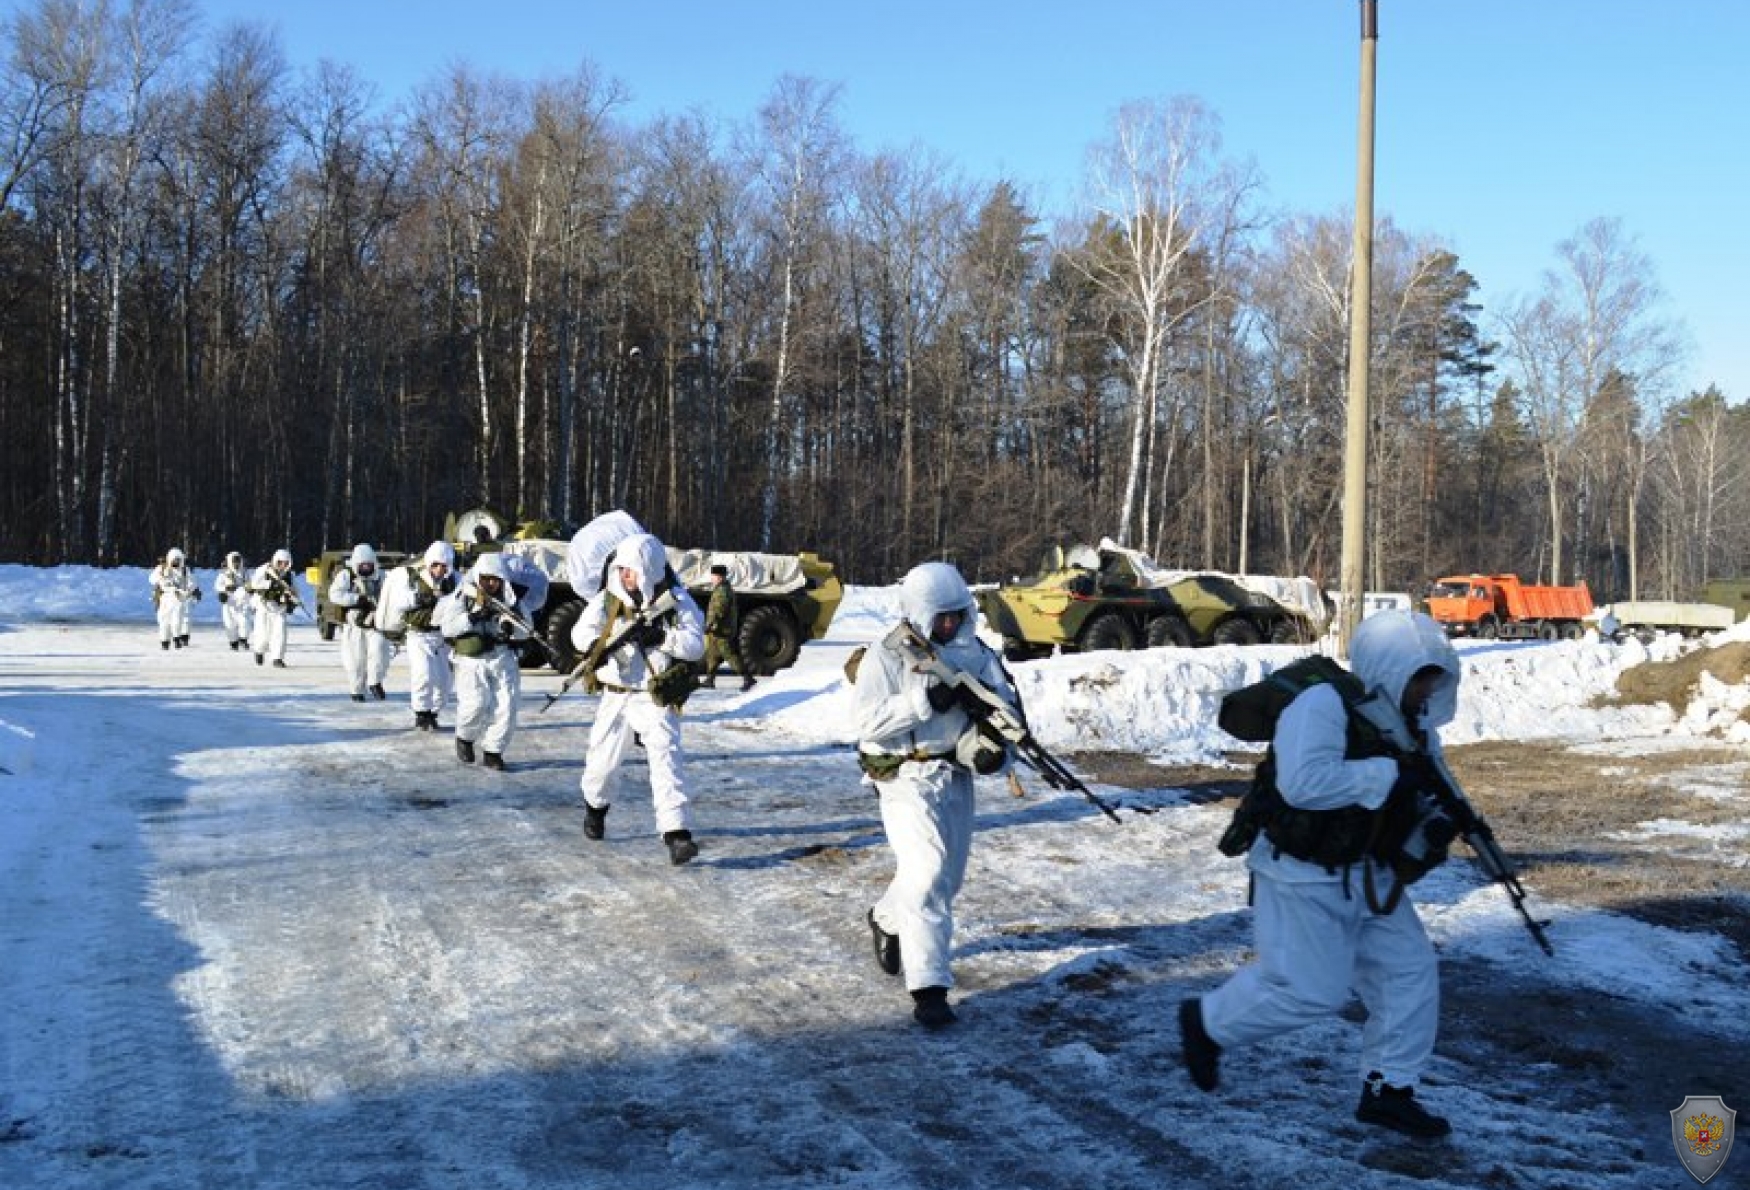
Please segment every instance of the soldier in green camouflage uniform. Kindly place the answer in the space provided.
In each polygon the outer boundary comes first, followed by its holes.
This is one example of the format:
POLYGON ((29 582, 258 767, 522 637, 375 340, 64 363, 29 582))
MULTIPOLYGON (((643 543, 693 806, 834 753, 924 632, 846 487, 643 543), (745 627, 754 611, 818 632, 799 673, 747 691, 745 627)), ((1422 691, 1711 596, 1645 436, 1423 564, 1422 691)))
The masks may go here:
POLYGON ((735 642, 739 629, 739 617, 733 589, 728 580, 728 568, 720 563, 711 568, 713 588, 705 615, 706 646, 703 661, 704 678, 701 685, 714 688, 716 671, 720 662, 726 660, 734 672, 742 678, 741 690, 745 692, 754 685, 754 680, 745 667, 735 642))

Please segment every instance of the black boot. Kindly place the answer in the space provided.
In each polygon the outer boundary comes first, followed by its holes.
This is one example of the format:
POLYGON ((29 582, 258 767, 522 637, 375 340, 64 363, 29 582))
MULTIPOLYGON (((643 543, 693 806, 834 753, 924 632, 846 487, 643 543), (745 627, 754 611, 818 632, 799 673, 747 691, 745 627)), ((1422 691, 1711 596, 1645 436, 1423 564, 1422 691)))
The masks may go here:
POLYGON ((751 677, 744 677, 740 688, 742 692, 747 692, 754 686, 755 680, 751 677))
POLYGON ((353 701, 361 703, 365 701, 365 695, 355 693, 351 695, 352 702, 353 701))
POLYGON ((504 771, 506 767, 501 753, 486 751, 482 755, 482 764, 484 768, 499 771, 504 771))
POLYGON ((369 685, 369 693, 378 700, 382 700, 386 699, 386 691, 384 687, 381 683, 369 685))
POLYGON ((955 1023, 957 1018, 947 1000, 948 989, 944 987, 926 987, 913 990, 911 994, 914 1001, 913 1017, 919 1023, 928 1029, 939 1029, 955 1023))
POLYGON ((880 969, 889 975, 899 975, 902 968, 898 936, 885 932, 876 920, 873 907, 867 913, 867 922, 870 929, 875 956, 880 969))
POLYGON ((671 864, 678 866, 686 863, 698 855, 699 849, 692 837, 690 831, 685 830, 669 831, 663 835, 663 841, 668 850, 671 864))
POLYGON ((714 675, 704 678, 700 683, 701 688, 709 688, 714 689, 716 685, 714 675))
POLYGON ((171 647, 170 641, 161 641, 161 649, 164 651, 169 651, 171 647))
POLYGON ((182 648, 189 647, 191 638, 187 634, 176 638, 178 648, 182 648))
POLYGON ((458 737, 455 741, 456 755, 459 761, 466 764, 472 764, 475 759, 475 753, 473 743, 458 737))
POLYGON ((265 661, 264 655, 261 653, 255 653, 254 655, 255 661, 258 666, 263 665, 265 661))
POLYGON ((1206 1032, 1203 1023, 1200 999, 1188 999, 1181 1002, 1179 1013, 1183 1060, 1193 1083, 1205 1092, 1215 1090, 1219 1082, 1219 1057, 1221 1049, 1206 1032))
POLYGON ((592 840, 602 840, 605 836, 605 821, 608 811, 608 806, 597 807, 586 803, 583 832, 586 838, 592 840))
POLYGON ((282 659, 276 659, 272 662, 273 667, 282 669, 287 668, 286 662, 282 659))
POLYGON ((1447 1120, 1429 1113, 1416 1101, 1414 1087, 1395 1087, 1385 1083, 1383 1076, 1373 1071, 1364 1082, 1361 1098, 1356 1111, 1356 1120, 1385 1127, 1414 1138, 1433 1139, 1450 1135, 1451 1127, 1447 1120))

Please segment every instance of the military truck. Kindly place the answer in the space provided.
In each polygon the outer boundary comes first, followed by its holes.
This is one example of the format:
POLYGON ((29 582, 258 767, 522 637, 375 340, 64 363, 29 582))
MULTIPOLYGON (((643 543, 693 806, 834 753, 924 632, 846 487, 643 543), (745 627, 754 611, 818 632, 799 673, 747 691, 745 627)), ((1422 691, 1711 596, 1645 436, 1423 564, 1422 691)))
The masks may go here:
MULTIPOLYGON (((792 555, 668 548, 669 565, 703 608, 710 598, 712 565, 727 566, 739 613, 738 647, 743 661, 755 675, 770 675, 794 664, 805 641, 823 638, 843 598, 843 586, 831 564, 808 552, 792 555)), ((528 559, 549 578, 548 596, 534 623, 564 671, 573 670, 581 657, 570 636, 586 604, 571 582, 567 569, 568 540, 545 538, 515 538, 499 543, 502 552, 528 559)))
POLYGON ((1703 586, 1698 597, 1701 602, 1727 607, 1732 610, 1735 623, 1750 617, 1750 578, 1714 579, 1703 586))
POLYGON ((1594 624, 1602 636, 1619 640, 1625 635, 1632 635, 1647 643, 1661 633, 1675 633, 1685 637, 1695 637, 1729 628, 1736 622, 1736 614, 1731 607, 1705 602, 1683 602, 1667 600, 1634 600, 1608 604, 1588 615, 1587 622, 1594 624))
POLYGON ((987 621, 1002 637, 1005 657, 1024 661, 1056 650, 1077 651, 1310 641, 1318 634, 1313 620, 1246 586, 1234 576, 1211 572, 1160 571, 1146 556, 1104 539, 1099 546, 1079 545, 1066 552, 1057 547, 1047 554, 1038 574, 1011 584, 979 587, 974 594, 987 621))
MULTIPOLYGON (((352 550, 348 549, 324 551, 306 567, 305 576, 313 591, 316 605, 314 609, 319 636, 323 641, 332 641, 344 623, 344 610, 329 603, 328 592, 335 570, 349 560, 352 550)), ((385 574, 396 566, 405 564, 410 555, 392 550, 377 550, 379 574, 385 574)))
MULTIPOLYGON (((803 642, 824 637, 843 598, 843 586, 832 565, 811 552, 792 555, 668 548, 671 568, 703 607, 710 597, 712 564, 728 566, 739 614, 738 650, 753 674, 769 675, 795 664, 803 642)), ((458 572, 465 572, 483 553, 500 552, 527 559, 549 580, 545 600, 534 616, 534 626, 566 672, 576 667, 579 656, 570 634, 585 605, 566 572, 570 540, 555 521, 519 521, 489 508, 478 507, 447 515, 443 536, 456 550, 458 572)), ((351 556, 349 551, 327 551, 307 572, 325 605, 327 584, 334 567, 351 556)), ((525 669, 549 663, 544 650, 533 644, 524 647, 519 659, 525 669)), ((323 639, 331 639, 342 616, 320 611, 323 639)), ((384 568, 414 555, 378 550, 384 568)))

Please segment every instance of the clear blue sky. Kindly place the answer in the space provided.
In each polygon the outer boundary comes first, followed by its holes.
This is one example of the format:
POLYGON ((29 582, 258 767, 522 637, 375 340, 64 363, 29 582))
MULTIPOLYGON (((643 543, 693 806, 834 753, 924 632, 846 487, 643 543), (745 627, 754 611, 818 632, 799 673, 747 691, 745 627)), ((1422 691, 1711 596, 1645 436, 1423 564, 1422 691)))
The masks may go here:
MULTIPOLYGON (((841 122, 860 150, 928 146, 972 178, 1013 178, 1047 217, 1070 213, 1088 145, 1105 136, 1115 109, 1127 100, 1194 93, 1221 117, 1227 153, 1257 163, 1276 209, 1331 214, 1353 208, 1360 57, 1358 0, 879 0, 854 6, 829 0, 503 0, 495 5, 441 0, 197 0, 211 25, 242 18, 277 26, 290 64, 303 68, 324 57, 351 64, 392 104, 453 60, 528 80, 570 72, 585 58, 630 91, 629 121, 697 108, 731 123, 749 119, 784 72, 842 84, 841 122)), ((1559 242, 1596 217, 1618 217, 1653 262, 1672 317, 1687 327, 1695 349, 1685 389, 1717 383, 1736 404, 1750 398, 1750 0, 1381 0, 1375 210, 1409 232, 1441 236, 1478 280, 1491 309, 1535 289, 1559 242)))

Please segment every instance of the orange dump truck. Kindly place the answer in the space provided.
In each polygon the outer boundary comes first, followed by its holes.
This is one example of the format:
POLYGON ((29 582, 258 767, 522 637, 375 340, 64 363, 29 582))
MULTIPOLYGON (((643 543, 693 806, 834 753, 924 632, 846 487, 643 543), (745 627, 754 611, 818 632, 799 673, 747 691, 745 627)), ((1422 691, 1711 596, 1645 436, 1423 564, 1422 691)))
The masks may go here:
POLYGON ((1578 639, 1585 629, 1581 621, 1595 609, 1585 581, 1572 586, 1537 586, 1522 584, 1516 575, 1471 575, 1448 576, 1437 581, 1427 601, 1429 614, 1444 626, 1449 635, 1472 635, 1487 639, 1578 639))

